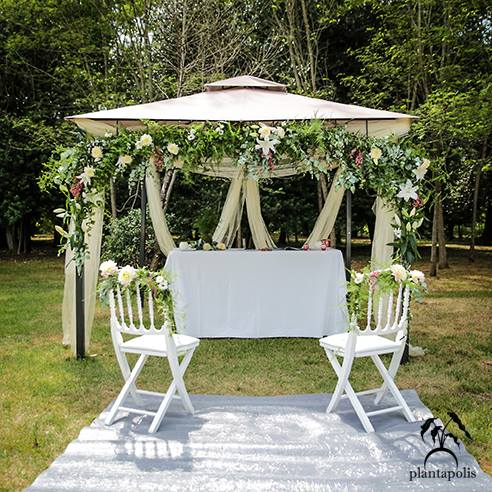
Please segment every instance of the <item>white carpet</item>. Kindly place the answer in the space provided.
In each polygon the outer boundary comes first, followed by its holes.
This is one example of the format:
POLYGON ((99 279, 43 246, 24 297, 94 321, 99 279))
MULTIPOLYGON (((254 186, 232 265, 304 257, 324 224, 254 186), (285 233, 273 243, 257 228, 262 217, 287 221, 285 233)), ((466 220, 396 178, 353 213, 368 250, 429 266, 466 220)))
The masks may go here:
MULTIPOLYGON (((348 401, 343 400, 337 413, 326 415, 325 411, 330 395, 314 394, 277 397, 240 397, 193 395, 192 399, 196 412, 194 416, 187 415, 181 409, 178 402, 174 403, 159 432, 154 435, 147 434, 150 418, 124 414, 109 428, 102 424, 106 410, 70 444, 65 451, 29 488, 29 492, 48 491, 98 491, 332 491, 439 490, 478 491, 492 490, 492 478, 482 472, 474 458, 462 447, 458 452, 459 470, 476 474, 476 478, 423 478, 410 480, 410 473, 423 469, 424 458, 431 447, 420 438, 420 422, 407 423, 401 415, 394 413, 372 418, 377 433, 365 434, 348 401)), ((420 401, 415 391, 404 391, 404 396, 419 419, 430 417, 430 412, 420 401)), ((457 471, 450 459, 436 455, 426 470, 457 471)), ((367 396, 363 401, 369 407, 371 400, 367 396)))

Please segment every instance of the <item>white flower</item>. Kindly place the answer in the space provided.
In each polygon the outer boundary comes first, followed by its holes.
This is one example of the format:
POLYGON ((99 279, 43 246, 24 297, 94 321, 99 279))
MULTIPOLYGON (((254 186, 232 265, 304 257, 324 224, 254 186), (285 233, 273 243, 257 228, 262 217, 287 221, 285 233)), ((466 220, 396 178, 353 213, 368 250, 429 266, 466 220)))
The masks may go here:
POLYGON ((225 132, 224 131, 223 129, 225 127, 221 124, 220 124, 215 128, 215 132, 221 135, 225 132))
POLYGON ((399 264, 395 264, 390 267, 390 270, 396 282, 401 282, 407 279, 407 271, 403 265, 399 264))
POLYGON ((206 251, 210 251, 212 248, 210 244, 208 243, 204 243, 203 246, 203 250, 206 251))
POLYGON ((271 150, 273 153, 275 150, 275 146, 278 142, 278 140, 263 140, 257 139, 257 144, 255 147, 256 150, 262 150, 262 154, 264 157, 268 157, 271 150))
POLYGON ((130 155, 126 154, 124 155, 119 156, 118 163, 125 166, 126 165, 128 165, 132 163, 133 159, 130 155))
POLYGON ((136 269, 129 265, 126 265, 119 271, 118 280, 121 285, 126 287, 130 285, 131 282, 135 279, 136 275, 136 269))
POLYGON ((382 150, 377 147, 372 147, 370 153, 370 155, 374 162, 377 164, 382 155, 382 150))
POLYGON ((393 220, 394 220, 395 225, 399 226, 401 225, 401 221, 399 216, 397 215, 399 214, 394 214, 393 220))
POLYGON ((412 270, 408 273, 410 273, 411 280, 415 283, 424 283, 425 281, 425 276, 423 272, 418 270, 412 270))
POLYGON ((114 275, 118 272, 118 268, 116 263, 111 260, 109 260, 102 263, 101 264, 99 269, 100 271, 101 276, 104 278, 114 275))
POLYGON ((364 275, 365 274, 358 272, 355 274, 354 281, 357 284, 361 284, 364 280, 364 275))
POLYGON ((414 169, 413 173, 415 174, 417 180, 420 181, 424 177, 427 172, 430 162, 428 159, 423 159, 422 164, 415 169, 414 169))
POLYGON ((168 152, 174 155, 177 155, 179 152, 179 146, 175 143, 168 143, 167 148, 168 152))
POLYGON ((181 241, 179 244, 179 249, 182 250, 190 250, 191 248, 188 242, 185 241, 181 241))
POLYGON ((82 180, 83 181, 85 186, 86 186, 90 185, 91 181, 91 180, 95 175, 95 170, 94 168, 90 166, 86 166, 85 168, 84 166, 84 171, 78 178, 82 180))
POLYGON ((401 229, 399 228, 394 228, 393 230, 394 236, 398 239, 402 238, 401 237, 401 229))
POLYGON ((283 139, 285 136, 285 132, 284 128, 280 127, 276 127, 275 132, 277 136, 281 139, 283 139))
POLYGON ((189 132, 187 137, 188 141, 193 141, 196 137, 196 131, 195 129, 191 129, 189 132))
POLYGON ((416 200, 418 197, 417 192, 418 186, 413 186, 412 182, 408 179, 407 179, 406 183, 400 185, 400 190, 398 194, 396 196, 400 198, 403 198, 406 202, 410 199, 412 199, 416 200))
POLYGON ((103 156, 103 151, 102 147, 98 146, 94 146, 91 150, 91 156, 96 160, 94 161, 99 161, 103 156))
POLYGON ((272 128, 268 126, 262 124, 260 129, 259 130, 259 134, 260 138, 265 139, 263 140, 268 140, 272 132, 272 128))
POLYGON ((163 276, 159 275, 160 276, 157 276, 155 280, 158 285, 159 289, 163 290, 167 290, 169 286, 168 282, 167 281, 163 276))
POLYGON ((223 242, 219 242, 217 245, 217 249, 220 250, 225 250, 226 248, 226 246, 223 242))
POLYGON ((143 134, 137 142, 135 146, 136 146, 137 149, 141 149, 144 147, 153 145, 153 141, 152 137, 148 134, 143 134))

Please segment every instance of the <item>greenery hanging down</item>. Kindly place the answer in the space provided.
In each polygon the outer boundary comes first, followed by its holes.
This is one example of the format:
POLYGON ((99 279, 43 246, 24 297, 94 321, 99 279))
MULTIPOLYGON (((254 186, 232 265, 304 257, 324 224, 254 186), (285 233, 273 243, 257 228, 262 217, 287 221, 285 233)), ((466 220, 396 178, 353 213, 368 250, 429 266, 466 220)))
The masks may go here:
POLYGON ((396 255, 409 265, 418 257, 417 244, 417 231, 423 221, 422 206, 427 198, 423 179, 431 163, 408 147, 401 145, 390 138, 372 138, 349 132, 343 127, 327 128, 319 121, 309 122, 283 122, 274 127, 263 124, 200 123, 186 127, 149 123, 146 132, 122 131, 117 135, 108 134, 103 138, 82 141, 73 147, 58 149, 45 168, 40 184, 44 190, 56 185, 66 197, 66 209, 55 209, 57 216, 63 220, 65 227, 56 226, 64 241, 62 250, 69 246, 74 252, 76 264, 80 268, 87 253, 84 236, 92 226, 91 219, 94 208, 100 206, 112 180, 130 170, 129 185, 134 186, 143 180, 149 161, 160 171, 177 167, 188 173, 199 168, 212 169, 219 167, 224 158, 229 158, 248 176, 258 179, 271 176, 279 164, 292 163, 298 173, 309 173, 317 178, 340 166, 341 171, 335 184, 354 191, 358 189, 371 189, 395 210, 394 221, 396 255))

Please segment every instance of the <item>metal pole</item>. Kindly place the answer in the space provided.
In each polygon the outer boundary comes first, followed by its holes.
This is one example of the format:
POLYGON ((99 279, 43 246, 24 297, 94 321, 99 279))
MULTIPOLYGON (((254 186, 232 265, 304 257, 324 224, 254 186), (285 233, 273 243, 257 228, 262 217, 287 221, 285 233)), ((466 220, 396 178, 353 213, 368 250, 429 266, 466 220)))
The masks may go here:
POLYGON ((141 218, 140 241, 140 265, 142 268, 145 264, 145 247, 146 225, 146 210, 147 200, 145 182, 145 177, 141 185, 141 218))
POLYGON ((351 268, 351 259, 352 251, 351 253, 352 239, 352 194, 350 190, 347 190, 346 193, 346 256, 345 260, 346 264, 346 267, 349 271, 351 268))
POLYGON ((76 308, 75 315, 76 313, 76 355, 77 359, 81 359, 85 358, 85 303, 84 280, 84 265, 82 265, 79 272, 76 267, 75 280, 75 286, 76 308))

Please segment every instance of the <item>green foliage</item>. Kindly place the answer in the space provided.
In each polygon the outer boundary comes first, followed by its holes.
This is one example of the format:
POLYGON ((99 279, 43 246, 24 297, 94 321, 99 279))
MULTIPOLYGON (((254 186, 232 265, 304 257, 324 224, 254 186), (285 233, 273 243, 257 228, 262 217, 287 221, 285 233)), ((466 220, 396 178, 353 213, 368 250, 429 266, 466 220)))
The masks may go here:
MULTIPOLYGON (((340 167, 336 185, 351 189, 370 189, 383 198, 394 210, 405 233, 402 251, 396 251, 409 265, 418 255, 415 233, 422 221, 417 210, 423 203, 417 193, 419 182, 414 187, 415 180, 421 181, 430 163, 411 150, 387 138, 381 139, 350 133, 344 127, 328 128, 319 121, 308 122, 284 122, 275 127, 259 124, 206 123, 187 126, 148 124, 147 132, 125 131, 94 140, 81 141, 78 145, 55 153, 55 157, 48 162, 41 186, 46 187, 50 178, 66 196, 66 211, 58 214, 63 220, 67 229, 58 229, 65 240, 64 248, 68 243, 74 252, 77 267, 81 266, 86 255, 85 234, 90 228, 93 212, 109 187, 110 179, 129 172, 130 187, 142 180, 149 162, 159 171, 180 168, 186 175, 194 170, 212 170, 228 157, 247 176, 254 179, 267 178, 280 166, 293 164, 298 174, 310 174, 315 177, 328 173, 335 167, 340 167)), ((212 215, 201 215, 195 223, 204 235, 210 235, 212 228, 212 215)))
MULTIPOLYGON (((140 250, 141 209, 132 209, 127 213, 109 221, 103 241, 102 260, 113 260, 119 264, 126 264, 135 265, 139 264, 140 250)), ((146 258, 149 262, 156 247, 156 240, 151 225, 150 217, 147 214, 147 224, 149 225, 146 229, 146 241, 145 246, 146 258)))

